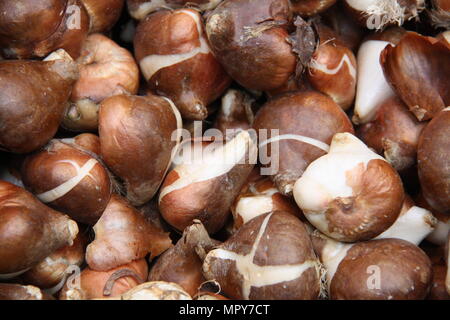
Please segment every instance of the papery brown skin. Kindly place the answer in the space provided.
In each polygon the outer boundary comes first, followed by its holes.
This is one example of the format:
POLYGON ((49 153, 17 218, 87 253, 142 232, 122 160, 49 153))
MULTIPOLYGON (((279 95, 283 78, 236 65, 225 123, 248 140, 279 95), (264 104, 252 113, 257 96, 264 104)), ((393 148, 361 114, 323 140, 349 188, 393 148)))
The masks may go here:
POLYGON ((291 5, 291 9, 294 13, 298 14, 303 17, 308 17, 313 16, 319 14, 323 12, 335 4, 337 0, 290 0, 291 5))
POLYGON ((450 74, 450 48, 442 42, 430 37, 425 37, 413 32, 407 32, 396 47, 389 45, 381 52, 380 61, 386 78, 397 94, 415 115, 419 121, 423 121, 431 119, 440 111, 450 104, 450 83, 448 80, 448 74, 450 74))
POLYGON ((258 198, 262 198, 271 202, 271 209, 267 211, 263 211, 267 208, 261 208, 261 210, 253 212, 255 217, 262 214, 272 211, 281 211, 292 214, 302 220, 306 220, 301 211, 292 199, 285 196, 278 192, 272 192, 276 187, 269 177, 259 175, 259 168, 255 168, 242 188, 239 194, 236 198, 231 208, 231 211, 233 215, 233 223, 232 232, 234 232, 240 228, 245 222, 238 209, 239 202, 243 200, 245 201, 258 198))
POLYGON ((90 27, 89 29, 90 33, 103 32, 109 31, 114 25, 118 20, 120 16, 126 0, 104 0, 100 1, 94 0, 81 0, 89 15, 90 19, 90 27))
MULTIPOLYGON (((150 15, 138 25, 134 41, 135 55, 142 71, 152 90, 161 95, 169 97, 179 109, 184 118, 195 120, 204 120, 208 115, 207 106, 221 95, 229 85, 231 80, 222 67, 210 51, 207 43, 201 44, 200 37, 206 41, 206 36, 203 30, 202 18, 197 11, 190 9, 182 9, 173 11, 163 10, 150 15), (186 58, 162 68, 158 65, 155 72, 148 78, 146 67, 144 63, 146 57, 155 55, 161 57, 180 54, 187 54, 206 45, 205 49, 186 60, 186 58), (201 25, 197 27, 197 21, 201 25), (202 31, 200 35, 198 28, 202 31), (191 15, 196 16, 195 20, 191 15)), ((149 65, 157 65, 154 61, 149 65)))
POLYGON ((416 164, 417 148, 420 134, 425 126, 425 123, 419 122, 400 99, 396 97, 391 97, 382 103, 372 121, 362 125, 357 130, 357 134, 369 147, 374 149, 378 153, 384 156, 386 159, 396 170, 401 171, 410 168, 416 164))
POLYGON ((53 297, 43 292, 37 287, 29 285, 25 286, 26 285, 14 284, 0 283, 0 300, 55 300, 53 297))
POLYGON ((62 119, 65 106, 71 91, 71 86, 78 77, 78 73, 75 63, 63 60, 47 61, 43 62, 37 61, 5 61, 0 61, 0 149, 16 153, 27 153, 35 150, 46 144, 55 134, 62 119))
POLYGON ((107 271, 94 271, 88 267, 83 270, 78 278, 80 282, 81 288, 70 289, 67 283, 60 293, 59 298, 61 300, 86 300, 120 296, 122 294, 144 282, 148 274, 148 266, 145 259, 140 259, 107 271))
POLYGON ((418 167, 419 177, 423 195, 430 206, 434 209, 443 213, 450 214, 450 168, 449 164, 450 152, 450 108, 446 108, 435 116, 432 121, 427 124, 420 137, 418 148, 418 167))
POLYGON ((130 15, 134 18, 138 20, 142 20, 148 15, 155 11, 162 9, 176 9, 180 8, 184 6, 192 7, 199 11, 204 11, 214 9, 222 0, 160 0, 127 0, 127 5, 130 15))
POLYGON ((356 57, 350 49, 344 46, 342 42, 334 36, 332 30, 322 30, 327 27, 321 26, 319 29, 320 42, 311 59, 307 73, 309 82, 317 90, 329 96, 344 110, 349 109, 352 105, 355 98, 356 90, 357 64, 356 57), (324 72, 323 67, 328 71, 324 72))
POLYGON ((163 281, 177 283, 188 293, 192 296, 198 293, 199 288, 207 280, 203 277, 202 270, 202 262, 196 252, 196 248, 200 247, 204 250, 208 251, 220 243, 211 239, 201 223, 195 223, 185 229, 182 237, 175 246, 169 249, 161 255, 151 269, 149 274, 148 281, 163 281))
POLYGON ((21 173, 23 182, 27 189, 37 196, 42 202, 59 211, 66 213, 73 219, 79 222, 91 225, 95 224, 102 214, 108 203, 112 190, 112 184, 110 176, 107 170, 102 163, 92 156, 59 140, 54 139, 41 151, 27 157, 22 166, 21 173), (40 195, 54 189, 67 182, 80 174, 79 169, 93 161, 97 161, 86 175, 82 176, 81 181, 67 191, 54 196, 50 196, 48 200, 40 195))
POLYGON ((32 56, 43 57, 47 55, 51 52, 57 49, 63 49, 70 54, 73 59, 77 59, 81 52, 82 45, 88 34, 90 20, 86 10, 80 0, 68 0, 66 6, 66 11, 62 20, 57 30, 50 37, 39 43, 33 48, 32 56))
POLYGON ((432 268, 430 260, 422 250, 408 241, 396 239, 382 239, 356 243, 347 252, 346 256, 340 263, 331 281, 330 288, 330 298, 336 300, 414 300, 425 299, 431 287, 432 281, 432 268), (380 277, 380 282, 376 283, 376 277, 380 277), (381 285, 377 289, 377 284, 381 285))
POLYGON ((250 129, 254 119, 254 107, 255 99, 245 92, 241 90, 230 89, 222 96, 221 107, 216 116, 213 127, 221 131, 225 135, 228 130, 246 130, 250 129))
POLYGON ((101 34, 91 34, 86 40, 83 45, 81 52, 81 56, 76 61, 79 68, 80 76, 73 88, 70 100, 70 106, 67 108, 64 120, 62 124, 64 128, 73 131, 93 131, 98 129, 98 114, 99 104, 105 99, 111 96, 125 93, 134 94, 138 93, 139 79, 139 69, 130 52, 119 46, 112 40, 101 34))
MULTIPOLYGON (((257 247, 254 257, 251 262, 258 267, 270 266, 274 268, 289 265, 299 265, 309 261, 318 261, 313 249, 307 230, 302 222, 290 214, 279 211, 277 212, 264 214, 253 219, 244 225, 224 243, 217 248, 232 252, 238 255, 248 255, 251 251, 258 234, 263 231, 261 240, 257 247), (260 230, 267 217, 268 219, 267 225, 264 231, 260 230)), ((304 300, 317 299, 319 295, 320 285, 318 270, 313 267, 307 268, 298 278, 288 281, 276 282, 270 285, 250 287, 248 298, 243 295, 243 278, 249 275, 242 275, 237 266, 235 260, 218 258, 212 250, 206 257, 203 267, 204 274, 207 279, 219 282, 222 292, 232 299, 271 300, 304 300)), ((247 273, 257 272, 248 267, 247 273)), ((284 272, 280 269, 282 279, 284 272)))
POLYGON ((94 227, 95 235, 95 240, 86 248, 86 261, 91 269, 99 271, 105 271, 133 261, 144 258, 149 252, 152 258, 159 255, 173 245, 168 233, 164 232, 146 220, 144 216, 124 199, 116 194, 113 194, 109 203, 100 219, 94 227))
POLYGON ((102 158, 111 170, 124 181, 126 189, 126 197, 134 205, 141 205, 150 200, 157 191, 163 179, 171 160, 171 153, 177 142, 172 140, 172 134, 178 127, 177 118, 168 101, 159 96, 149 96, 145 97, 125 95, 117 95, 104 100, 101 105, 99 115, 99 133, 102 158))
POLYGON ((162 281, 152 281, 143 283, 121 295, 120 297, 112 298, 107 300, 192 300, 192 297, 188 293, 184 291, 182 287, 175 283, 168 282, 162 281))
POLYGON ((64 215, 46 206, 40 202, 30 193, 25 190, 7 182, 0 181, 0 274, 8 274, 18 272, 34 266, 58 249, 67 245, 71 245, 73 241, 78 233, 78 228, 76 222, 64 215))
POLYGON ((72 245, 67 246, 60 248, 31 269, 20 276, 24 283, 31 284, 43 289, 48 289, 56 286, 63 280, 71 266, 80 266, 83 264, 84 260, 85 249, 87 241, 86 237, 80 232, 75 239, 72 245))
MULTIPOLYGON (((229 210, 233 202, 254 166, 253 156, 254 146, 252 141, 251 146, 247 145, 244 157, 240 162, 235 164, 230 170, 220 175, 212 177, 206 180, 196 181, 190 182, 186 177, 192 174, 196 174, 199 168, 198 164, 194 164, 192 173, 189 170, 189 166, 182 163, 167 174, 161 187, 161 192, 159 198, 159 208, 164 219, 168 223, 178 231, 184 230, 188 226, 196 219, 200 220, 205 226, 209 234, 213 234, 219 231, 225 224, 230 214, 229 210), (163 192, 179 179, 189 182, 180 188, 171 191, 162 195, 163 192)), ((208 162, 203 165, 208 167, 208 162)))
POLYGON ((209 15, 206 25, 206 30, 212 51, 231 77, 247 89, 269 91, 284 85, 295 71, 297 63, 297 56, 293 53, 291 44, 286 41, 288 37, 288 27, 291 21, 291 13, 288 0, 262 0, 258 1, 248 0, 225 0, 209 15))
MULTIPOLYGON (((300 135, 318 140, 330 145, 333 136, 337 133, 344 132, 354 133, 352 124, 343 110, 330 98, 318 92, 310 91, 306 92, 294 92, 275 97, 267 102, 257 113, 253 126, 255 130, 269 129, 267 139, 273 138, 270 134, 270 129, 278 129, 280 135, 289 134, 300 135)), ((271 176, 281 193, 285 195, 290 195, 295 181, 299 178, 310 163, 321 156, 326 155, 325 151, 315 146, 295 140, 280 140, 279 145, 279 170, 271 176)), ((271 154, 267 147, 262 147, 259 152, 270 158, 271 154)), ((264 167, 271 165, 263 163, 264 167)))

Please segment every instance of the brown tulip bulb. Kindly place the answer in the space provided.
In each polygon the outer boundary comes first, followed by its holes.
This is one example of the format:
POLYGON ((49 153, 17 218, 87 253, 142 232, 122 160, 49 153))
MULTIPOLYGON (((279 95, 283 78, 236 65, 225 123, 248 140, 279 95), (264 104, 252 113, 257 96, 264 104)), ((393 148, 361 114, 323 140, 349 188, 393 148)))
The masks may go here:
POLYGON ((8 58, 20 58, 43 57, 55 50, 61 48, 68 52, 75 59, 80 53, 81 45, 87 35, 89 24, 89 17, 84 7, 79 0, 4 0, 0 5, 0 10, 3 14, 0 24, 0 47, 3 55, 8 58))
POLYGON ((418 167, 419 177, 423 195, 427 203, 434 209, 443 213, 450 213, 450 167, 449 163, 450 155, 450 107, 448 107, 435 116, 432 121, 427 124, 420 137, 418 147, 418 167))
POLYGON ((159 196, 159 208, 165 221, 175 228, 180 231, 191 225, 194 219, 198 219, 203 223, 210 234, 217 232, 224 226, 229 214, 231 205, 255 164, 257 155, 256 140, 248 131, 242 131, 226 143, 218 142, 199 148, 199 152, 192 152, 192 158, 186 157, 168 173, 161 188, 159 196))
POLYGON ((98 127, 98 116, 99 104, 108 97, 124 93, 137 94, 139 83, 139 72, 138 67, 131 53, 119 46, 113 41, 101 34, 91 34, 85 41, 81 52, 81 56, 77 59, 80 75, 79 79, 74 85, 70 100, 70 105, 66 110, 65 116, 62 125, 66 129, 74 131, 95 131, 98 127))
POLYGON ((383 158, 372 151, 362 142, 350 133, 339 133, 334 136, 328 154, 323 156, 312 162, 295 184, 293 193, 295 200, 310 223, 326 235, 339 241, 352 242, 372 239, 386 230, 395 222, 399 215, 404 199, 404 194, 402 182, 396 170, 383 158))
POLYGON ((306 92, 293 92, 278 96, 269 101, 258 111, 252 128, 258 131, 259 138, 260 160, 265 167, 281 193, 285 195, 291 195, 294 184, 311 162, 328 152, 331 139, 336 133, 347 132, 353 133, 353 128, 349 119, 343 110, 330 98, 318 92, 310 91, 306 92), (266 137, 262 136, 265 132, 266 137))
POLYGON ((208 105, 220 96, 229 85, 230 79, 212 53, 203 30, 202 16, 197 11, 190 9, 180 9, 173 11, 163 10, 150 15, 138 25, 134 41, 136 59, 144 76, 152 90, 171 99, 179 109, 184 118, 196 120, 204 120, 208 115, 208 105))
POLYGON ((199 288, 207 280, 203 277, 202 270, 202 262, 196 252, 198 247, 208 251, 220 243, 209 238, 207 231, 201 223, 197 221, 185 229, 181 238, 174 246, 161 255, 151 269, 149 274, 148 281, 163 281, 176 283, 181 286, 184 290, 192 296, 198 293, 199 288))
POLYGON ((327 271, 327 280, 329 297, 334 300, 414 300, 425 299, 431 287, 432 281, 432 266, 429 258, 419 247, 407 241, 398 239, 386 239, 374 240, 352 244, 344 244, 314 233, 312 238, 314 247, 327 271))
POLYGON ((239 229, 242 225, 246 223, 255 217, 268 212, 278 211, 282 211, 289 213, 302 219, 304 219, 303 215, 293 200, 281 194, 269 177, 259 175, 259 169, 255 168, 232 205, 231 210, 233 217, 233 224, 232 231, 234 232, 239 229))
POLYGON ((221 106, 215 120, 213 127, 219 129, 225 136, 228 129, 229 130, 233 131, 238 129, 247 130, 251 128, 254 119, 255 99, 244 91, 233 89, 229 89, 222 97, 221 102, 221 106))
POLYGON ((407 21, 413 19, 417 19, 420 12, 425 9, 425 0, 345 0, 343 2, 345 7, 352 16, 362 25, 369 29, 381 30, 385 27, 391 25, 398 25, 400 26, 407 21))
POLYGON ((389 163, 398 171, 408 169, 416 164, 417 148, 420 134, 424 128, 425 124, 418 121, 403 102, 398 97, 391 97, 386 100, 377 107, 377 111, 373 120, 360 126, 357 131, 357 134, 369 147, 374 149, 377 153, 382 154, 389 163))
POLYGON ((431 37, 425 37, 413 32, 407 32, 396 46, 388 45, 381 54, 380 59, 384 72, 386 78, 397 94, 420 121, 428 120, 432 118, 440 111, 450 104, 450 83, 448 80, 448 74, 450 74, 450 47, 443 42, 431 37))
POLYGON ((337 0, 290 0, 291 6, 291 10, 295 13, 301 15, 299 16, 308 17, 313 16, 322 13, 335 4, 337 0))
POLYGON ((182 122, 180 114, 174 104, 168 99, 156 96, 140 97, 142 96, 118 95, 104 100, 101 105, 99 115, 99 133, 102 158, 113 173, 122 179, 125 185, 127 199, 134 205, 141 205, 150 200, 157 191, 170 165, 172 158, 176 151, 181 135, 177 130, 182 128, 182 122))
POLYGON ((61 121, 66 103, 70 95, 72 85, 78 76, 76 64, 67 56, 62 59, 57 58, 52 61, 0 61, 0 149, 16 153, 27 153, 35 150, 46 144, 55 134, 61 121))
POLYGON ((224 294, 233 299, 256 300, 300 300, 317 299, 321 290, 319 262, 315 254, 307 231, 302 222, 290 214, 279 211, 258 216, 242 226, 235 234, 217 248, 210 251, 206 256, 203 266, 205 278, 218 281, 224 294))
POLYGON ((90 27, 89 29, 90 33, 103 32, 109 31, 114 25, 116 23, 120 16, 126 0, 104 0, 100 1, 94 0, 80 0, 86 9, 90 18, 90 27))
POLYGON ((85 268, 82 272, 69 278, 59 295, 59 300, 86 300, 113 297, 117 297, 140 284, 144 283, 148 273, 148 265, 144 258, 119 267, 106 271, 95 271, 89 268, 85 268))
POLYGON ((38 264, 23 274, 21 277, 25 283, 34 285, 45 290, 49 293, 54 293, 60 290, 70 272, 74 266, 80 267, 84 261, 86 242, 85 236, 79 233, 72 245, 66 246, 59 249, 46 258, 38 264))
POLYGON ((75 221, 71 220, 66 216, 44 205, 30 193, 21 188, 7 182, 0 181, 0 277, 4 278, 13 277, 14 272, 15 274, 23 272, 34 266, 57 250, 67 245, 71 246, 78 233, 78 227, 75 221))
POLYGON ((214 9, 222 0, 127 0, 128 10, 132 17, 138 20, 142 20, 148 15, 160 9, 177 9, 186 6, 192 7, 199 11, 205 11, 214 9))
POLYGON ((59 211, 66 213, 75 220, 82 223, 93 225, 101 216, 109 200, 112 190, 111 179, 107 170, 99 159, 56 139, 50 142, 43 150, 27 157, 22 166, 21 174, 25 186, 42 202, 59 211))
POLYGON ((245 88, 253 90, 270 91, 283 86, 293 76, 300 76, 303 68, 308 63, 315 48, 315 35, 309 24, 297 17, 295 21, 296 33, 290 37, 289 33, 292 22, 292 14, 288 0, 225 0, 209 15, 206 25, 206 31, 212 51, 230 76, 245 88))
POLYGON ((0 283, 0 300, 54 300, 54 298, 49 295, 45 293, 39 288, 31 285, 9 284, 4 283, 0 283))
POLYGON ((350 108, 353 104, 356 92, 357 68, 356 59, 352 51, 343 45, 339 40, 327 39, 327 36, 320 39, 319 45, 312 56, 308 71, 308 80, 315 89, 331 97, 342 109, 346 110, 350 108))
POLYGON ((144 216, 124 199, 114 193, 106 208, 98 222, 94 225, 95 236, 95 240, 89 244, 86 250, 86 261, 91 269, 99 271, 105 271, 131 262, 132 261, 144 258, 147 254, 151 253, 151 257, 157 256, 172 246, 168 233, 164 232, 146 220, 144 216))

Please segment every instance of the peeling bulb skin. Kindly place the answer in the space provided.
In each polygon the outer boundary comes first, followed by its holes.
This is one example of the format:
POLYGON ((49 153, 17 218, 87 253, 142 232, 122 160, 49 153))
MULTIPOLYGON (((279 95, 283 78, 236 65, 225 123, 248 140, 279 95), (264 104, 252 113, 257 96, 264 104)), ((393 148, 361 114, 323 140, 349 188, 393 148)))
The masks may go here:
POLYGON ((447 0, 433 0, 431 1, 432 5, 431 9, 428 11, 428 15, 431 20, 431 24, 436 28, 442 28, 448 30, 450 29, 450 2, 447 0))
POLYGON ((339 241, 352 242, 372 239, 386 230, 392 225, 399 215, 404 197, 402 181, 396 171, 380 156, 371 151, 367 146, 350 133, 339 133, 334 136, 331 144, 329 153, 312 162, 295 184, 293 193, 295 200, 310 223, 326 235, 339 241))
POLYGON ((23 189, 4 181, 0 181, 0 275, 15 273, 30 268, 37 264, 58 249, 67 245, 71 245, 78 233, 78 227, 75 221, 71 220, 66 216, 44 205, 31 194, 23 189))
POLYGON ((353 120, 354 124, 363 124, 373 120, 377 111, 377 107, 385 100, 395 95, 384 75, 382 67, 380 63, 380 55, 389 42, 376 40, 370 40, 361 44, 357 56, 357 60, 358 70, 356 96, 353 120))
POLYGON ((292 199, 281 194, 269 177, 262 176, 258 174, 259 169, 254 169, 248 180, 241 190, 239 195, 235 200, 231 208, 231 211, 233 215, 233 222, 232 233, 236 232, 241 226, 257 216, 274 211, 281 211, 292 214, 302 220, 305 220, 304 216, 292 199))
POLYGON ((192 120, 204 120, 209 114, 208 105, 218 98, 228 87, 231 80, 211 52, 206 36, 201 15, 193 9, 179 9, 174 11, 164 10, 156 12, 150 15, 138 25, 134 41, 135 55, 141 70, 151 89, 155 92, 171 99, 179 109, 184 118, 192 120))
POLYGON ((46 144, 55 134, 63 117, 64 107, 69 97, 72 85, 78 76, 77 68, 73 61, 58 59, 51 61, 14 61, 6 60, 0 61, 0 118, 2 122, 0 130, 0 149, 16 153, 28 153, 38 149, 46 144))
POLYGON ((326 39, 321 38, 319 45, 312 56, 308 71, 308 80, 315 89, 329 96, 344 110, 350 109, 355 99, 357 75, 357 70, 356 59, 352 51, 343 45, 338 40, 326 39))
POLYGON ((102 158, 112 172, 123 180, 126 188, 126 197, 134 206, 142 205, 151 199, 157 191, 176 152, 181 136, 171 137, 175 131, 182 128, 182 120, 177 108, 170 100, 157 96, 145 96, 117 95, 103 101, 100 108, 99 119, 99 133, 102 158))
POLYGON ((95 235, 94 241, 89 244, 86 250, 86 261, 90 268, 97 271, 105 271, 131 262, 143 258, 150 253, 150 257, 155 257, 157 256, 172 246, 168 233, 164 232, 146 220, 144 216, 124 199, 117 195, 113 194, 101 218, 94 227, 95 235))
POLYGON ((211 48, 214 54, 231 77, 247 89, 269 91, 283 86, 294 73, 296 68, 297 58, 293 52, 291 44, 286 41, 288 37, 288 26, 292 18, 288 0, 265 0, 257 1, 247 0, 243 1, 235 0, 228 0, 221 3, 209 16, 206 23, 206 31, 211 48))
POLYGON ((443 42, 434 38, 422 36, 414 32, 407 32, 395 48, 391 45, 386 47, 381 54, 380 59, 384 72, 386 78, 397 94, 420 121, 430 120, 440 111, 450 104, 450 85, 448 79, 448 74, 450 74, 450 48, 443 42))
POLYGON ((320 93, 312 91, 305 92, 292 92, 277 96, 267 102, 257 113, 253 126, 256 131, 267 130, 266 136, 259 136, 259 154, 267 159, 264 164, 280 192, 285 195, 291 195, 293 187, 296 181, 300 177, 311 162, 327 153, 332 138, 336 133, 343 132, 353 133, 353 126, 344 111, 330 98, 320 93), (271 130, 279 130, 278 135, 271 130))
POLYGON ((339 264, 330 284, 330 298, 334 300, 423 300, 427 296, 432 284, 432 268, 430 260, 421 249, 407 241, 396 239, 382 239, 356 243, 350 247, 339 264))
POLYGON ((207 279, 213 279, 219 283, 223 293, 232 299, 255 300, 283 300, 287 299, 300 300, 317 299, 321 289, 320 279, 319 262, 313 250, 312 245, 305 227, 302 222, 290 214, 279 211, 261 215, 244 224, 241 228, 224 243, 207 254, 203 266, 203 273, 207 279))
POLYGON ((419 13, 425 9, 425 0, 343 0, 344 6, 351 16, 362 25, 370 29, 383 30, 386 26, 395 25, 401 26, 406 22, 413 19, 418 19, 419 13))
POLYGON ((398 97, 391 97, 381 103, 377 108, 376 114, 374 115, 373 120, 362 125, 357 130, 357 134, 369 147, 374 149, 378 154, 383 155, 386 159, 396 170, 401 171, 413 167, 417 162, 417 150, 419 137, 426 124, 418 121, 403 102, 398 97))
POLYGON ((144 258, 125 265, 120 266, 107 271, 94 271, 87 267, 81 273, 81 274, 71 281, 67 282, 59 295, 59 300, 87 300, 120 297, 120 295, 137 286, 145 282, 148 272, 148 265, 144 258))
POLYGON ((192 296, 196 295, 200 287, 207 280, 203 277, 202 270, 202 262, 196 252, 197 247, 201 247, 204 250, 209 251, 215 246, 219 244, 219 242, 211 239, 203 225, 199 222, 195 222, 184 230, 182 238, 177 242, 175 246, 169 249, 161 255, 151 269, 149 274, 148 281, 163 281, 176 283, 182 287, 188 294, 192 296))
POLYGON ((0 300, 55 300, 54 298, 47 294, 43 292, 40 288, 30 285, 12 284, 0 283, 0 300))
POLYGON ((138 20, 142 20, 148 15, 152 13, 161 9, 178 9, 184 6, 192 7, 194 9, 203 12, 203 11, 212 10, 219 4, 224 0, 127 0, 127 4, 128 10, 130 14, 133 18, 138 20))
POLYGON ((446 214, 450 213, 450 168, 449 164, 450 152, 450 141, 448 137, 450 136, 450 108, 448 107, 435 116, 432 121, 428 123, 420 136, 418 150, 418 168, 420 183, 423 195, 427 203, 434 209, 442 213, 446 214))
POLYGON ((41 151, 27 157, 22 166, 21 173, 24 184, 42 202, 59 211, 66 213, 78 222, 93 225, 101 216, 109 200, 112 190, 112 184, 110 176, 106 168, 95 155, 88 154, 59 140, 54 139, 41 151))
MULTIPOLYGON (((198 149, 197 157, 193 151, 193 156, 180 163, 169 172, 164 181, 159 196, 159 208, 165 221, 175 228, 180 231, 190 225, 195 218, 201 221, 210 234, 214 234, 222 228, 230 214, 229 210, 236 196, 256 163, 257 153, 256 138, 250 135, 249 131, 242 131, 229 141, 225 143, 219 142, 198 149)), ((197 142, 194 147, 198 146, 197 142)))

